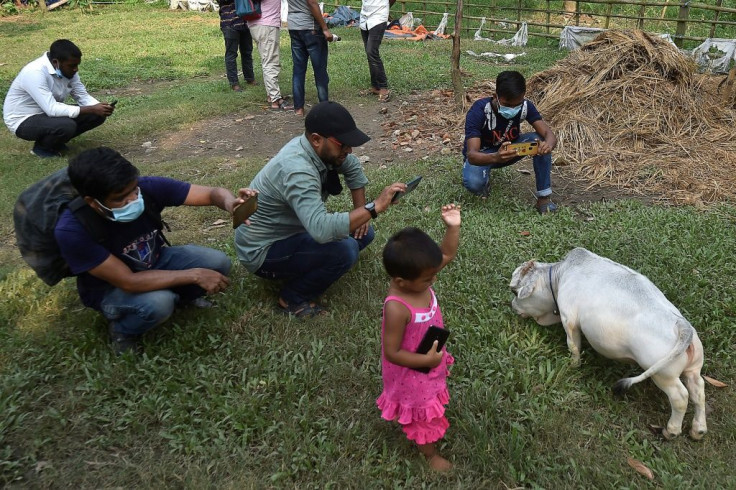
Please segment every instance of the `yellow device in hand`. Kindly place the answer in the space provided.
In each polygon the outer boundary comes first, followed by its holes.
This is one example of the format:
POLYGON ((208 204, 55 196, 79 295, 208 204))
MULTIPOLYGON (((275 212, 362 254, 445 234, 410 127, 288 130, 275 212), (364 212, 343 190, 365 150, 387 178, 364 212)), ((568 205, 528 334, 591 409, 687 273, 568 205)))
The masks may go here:
POLYGON ((532 142, 512 143, 506 145, 505 150, 515 150, 518 156, 535 155, 538 153, 538 144, 537 140, 532 142))

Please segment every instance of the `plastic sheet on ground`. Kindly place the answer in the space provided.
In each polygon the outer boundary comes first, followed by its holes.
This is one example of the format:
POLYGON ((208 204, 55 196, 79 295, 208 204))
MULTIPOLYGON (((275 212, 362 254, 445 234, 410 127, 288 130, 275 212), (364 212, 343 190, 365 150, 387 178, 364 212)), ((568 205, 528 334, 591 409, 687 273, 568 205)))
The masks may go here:
POLYGON ((516 58, 527 54, 524 52, 516 54, 511 53, 501 54, 502 53, 487 52, 477 53, 467 49, 466 53, 471 56, 477 57, 494 58, 502 58, 504 61, 509 62, 513 61, 516 58))
POLYGON ((591 41, 597 37, 601 33, 605 30, 601 28, 586 27, 584 26, 565 26, 560 33, 560 39, 559 48, 561 49, 574 50, 579 48, 584 44, 591 41))
POLYGON ((384 39, 388 39, 409 40, 416 41, 438 39, 446 39, 451 36, 444 34, 444 27, 441 23, 436 30, 431 32, 426 29, 423 25, 418 25, 415 29, 414 24, 418 19, 414 18, 412 13, 408 12, 398 20, 390 23, 384 34, 384 39), (440 26, 443 29, 440 31, 440 26))
POLYGON ((329 15, 325 15, 325 21, 328 27, 341 26, 348 26, 357 25, 360 19, 360 14, 348 6, 339 6, 329 15))
POLYGON ((445 31, 448 21, 448 13, 444 13, 441 21, 437 28, 435 29, 434 33, 440 35, 445 35, 445 31))
POLYGON ((692 56, 700 67, 708 71, 715 73, 725 73, 729 71, 732 60, 736 61, 736 39, 730 39, 708 38, 699 46, 692 51, 692 56))
POLYGON ((497 44, 515 46, 525 46, 528 41, 528 27, 526 22, 523 22, 515 35, 511 38, 496 40, 482 36, 482 30, 486 22, 485 17, 482 17, 480 26, 474 35, 474 41, 488 41, 497 44))

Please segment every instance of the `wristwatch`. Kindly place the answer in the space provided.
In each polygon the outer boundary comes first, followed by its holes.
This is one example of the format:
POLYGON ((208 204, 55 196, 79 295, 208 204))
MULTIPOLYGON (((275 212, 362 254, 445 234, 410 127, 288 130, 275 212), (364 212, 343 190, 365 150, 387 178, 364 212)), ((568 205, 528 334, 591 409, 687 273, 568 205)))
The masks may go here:
POLYGON ((371 216, 374 220, 378 215, 375 208, 375 202, 372 201, 364 205, 365 209, 370 212, 371 216))

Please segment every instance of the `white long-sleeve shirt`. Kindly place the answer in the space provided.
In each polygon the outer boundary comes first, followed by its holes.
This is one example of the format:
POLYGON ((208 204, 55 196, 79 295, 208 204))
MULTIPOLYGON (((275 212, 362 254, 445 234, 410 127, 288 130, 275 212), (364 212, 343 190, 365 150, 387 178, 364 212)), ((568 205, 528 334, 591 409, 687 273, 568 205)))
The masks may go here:
POLYGON ((6 96, 3 107, 3 115, 5 124, 15 134, 18 127, 24 120, 31 116, 44 113, 51 117, 61 117, 76 118, 80 112, 80 106, 88 106, 98 104, 98 100, 88 94, 77 73, 70 79, 64 77, 60 78, 56 77, 55 69, 45 52, 42 56, 24 66, 11 85, 6 96), (63 103, 70 96, 75 100, 78 106, 63 103))
POLYGON ((389 0, 363 0, 360 15, 359 25, 361 30, 369 30, 379 24, 388 22, 390 8, 390 4, 389 0))

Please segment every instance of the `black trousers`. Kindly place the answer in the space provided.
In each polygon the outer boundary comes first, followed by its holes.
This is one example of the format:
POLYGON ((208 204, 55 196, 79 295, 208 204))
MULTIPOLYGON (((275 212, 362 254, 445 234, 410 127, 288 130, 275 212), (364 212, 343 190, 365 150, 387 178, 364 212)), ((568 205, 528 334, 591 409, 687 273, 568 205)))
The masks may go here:
POLYGON ((38 114, 25 119, 16 130, 16 136, 27 141, 34 141, 36 146, 49 151, 57 151, 61 146, 75 137, 99 126, 105 122, 106 117, 89 114, 81 115, 74 119, 66 117, 50 117, 45 114, 38 114))

